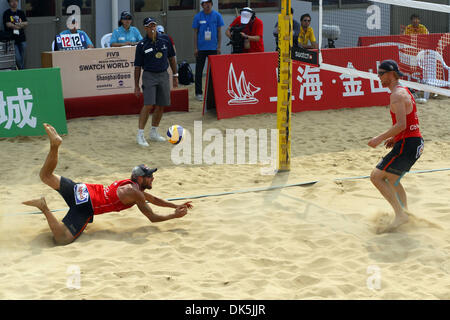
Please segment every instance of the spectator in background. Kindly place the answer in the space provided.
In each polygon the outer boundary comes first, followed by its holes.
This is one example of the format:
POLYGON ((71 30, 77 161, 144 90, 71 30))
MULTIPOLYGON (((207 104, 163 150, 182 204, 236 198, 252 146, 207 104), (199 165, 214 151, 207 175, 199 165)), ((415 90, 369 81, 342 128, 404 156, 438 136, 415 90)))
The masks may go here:
MULTIPOLYGON (((68 29, 60 33, 60 35, 69 34, 73 34, 77 33, 81 36, 82 34, 86 40, 86 47, 89 48, 94 48, 94 46, 87 33, 79 29, 79 24, 77 20, 77 19, 74 18, 72 21, 68 21, 67 23, 67 27, 68 29)), ((56 50, 56 41, 54 49, 56 50)))
MULTIPOLYGON (((293 19, 293 45, 294 47, 298 47, 298 39, 300 32, 301 25, 300 24, 297 20, 293 19)), ((277 21, 274 27, 273 34, 275 38, 276 43, 276 47, 278 50, 278 21, 277 21)), ((293 16, 294 12, 293 8, 291 8, 291 9, 291 13, 293 16)))
POLYGON ((25 34, 24 30, 28 24, 27 19, 24 12, 18 9, 18 0, 7 0, 10 8, 5 11, 3 15, 3 22, 5 31, 9 31, 12 35, 15 43, 15 54, 17 67, 19 70, 24 69, 26 42, 25 34))
POLYGON ((131 26, 132 20, 132 15, 127 11, 123 11, 120 18, 119 23, 119 27, 113 31, 110 41, 110 47, 120 47, 129 45, 133 46, 143 39, 143 38, 139 31, 135 26, 131 26))
POLYGON ((300 32, 298 39, 299 46, 300 46, 306 49, 318 49, 318 44, 317 44, 313 29, 310 25, 311 21, 311 16, 308 14, 303 14, 300 19, 301 23, 301 27, 300 32))
POLYGON ((410 18, 411 24, 408 25, 405 29, 403 33, 403 34, 407 35, 416 34, 429 34, 429 32, 427 28, 424 25, 420 24, 420 19, 419 15, 415 14, 412 14, 410 18))
POLYGON ((224 24, 221 14, 212 9, 213 4, 211 0, 200 0, 203 10, 196 14, 193 20, 192 27, 194 30, 194 55, 196 59, 195 78, 195 96, 197 100, 202 101, 203 99, 202 81, 203 71, 206 59, 209 55, 221 54, 221 28, 224 24))
POLYGON ((160 25, 157 25, 156 30, 158 33, 162 35, 166 35, 170 40, 175 51, 176 53, 176 49, 175 46, 174 41, 171 36, 165 33, 165 31, 164 26, 160 25))
POLYGON ((228 38, 232 39, 231 30, 232 27, 241 25, 245 25, 240 35, 244 38, 244 46, 243 53, 264 52, 263 31, 263 23, 261 19, 257 18, 255 13, 250 7, 246 7, 240 10, 240 16, 236 17, 225 32, 228 38))

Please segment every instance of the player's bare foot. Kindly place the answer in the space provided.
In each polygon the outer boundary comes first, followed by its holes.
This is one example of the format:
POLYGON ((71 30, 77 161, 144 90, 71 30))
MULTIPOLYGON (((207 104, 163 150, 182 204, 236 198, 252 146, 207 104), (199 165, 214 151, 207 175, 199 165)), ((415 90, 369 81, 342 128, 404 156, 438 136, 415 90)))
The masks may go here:
POLYGON ((40 197, 42 198, 30 200, 22 202, 22 204, 35 207, 39 209, 44 212, 45 210, 49 210, 46 203, 45 197, 40 197))
POLYGON ((400 214, 398 214, 396 215, 394 220, 391 224, 386 227, 382 229, 377 230, 378 235, 379 234, 382 233, 386 233, 395 231, 398 227, 408 222, 409 218, 408 214, 404 213, 400 214))
POLYGON ((59 135, 54 127, 49 124, 45 123, 43 125, 48 135, 50 141, 50 145, 53 146, 57 147, 62 143, 62 139, 59 135))

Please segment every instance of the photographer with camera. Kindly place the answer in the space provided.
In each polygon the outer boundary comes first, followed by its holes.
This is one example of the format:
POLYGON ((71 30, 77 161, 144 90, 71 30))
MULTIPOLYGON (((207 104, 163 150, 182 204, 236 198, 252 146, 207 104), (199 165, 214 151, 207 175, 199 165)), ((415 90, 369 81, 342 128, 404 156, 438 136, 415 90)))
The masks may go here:
POLYGON ((240 16, 236 17, 225 32, 226 36, 231 39, 230 43, 233 47, 232 53, 243 53, 264 52, 263 31, 263 23, 261 19, 257 18, 255 13, 250 7, 246 7, 240 10, 240 16))

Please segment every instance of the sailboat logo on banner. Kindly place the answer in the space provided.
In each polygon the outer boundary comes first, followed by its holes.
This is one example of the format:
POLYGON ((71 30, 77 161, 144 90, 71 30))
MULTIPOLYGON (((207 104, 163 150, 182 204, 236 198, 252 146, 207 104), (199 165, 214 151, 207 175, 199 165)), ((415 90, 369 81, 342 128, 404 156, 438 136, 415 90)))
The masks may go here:
POLYGON ((259 100, 253 96, 262 89, 255 86, 249 82, 246 81, 245 76, 243 70, 240 74, 239 79, 237 79, 232 63, 230 63, 229 73, 228 78, 228 88, 227 92, 232 99, 228 101, 229 105, 254 104, 258 104, 259 100))

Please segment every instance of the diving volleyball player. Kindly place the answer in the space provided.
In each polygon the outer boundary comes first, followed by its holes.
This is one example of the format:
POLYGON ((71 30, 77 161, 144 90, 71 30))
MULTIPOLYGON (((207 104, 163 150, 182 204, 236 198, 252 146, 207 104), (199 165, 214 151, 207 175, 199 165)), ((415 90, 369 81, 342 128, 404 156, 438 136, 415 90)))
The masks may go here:
POLYGON ((146 189, 151 189, 154 178, 153 174, 157 169, 150 169, 144 164, 135 167, 132 171, 131 178, 113 182, 109 187, 98 184, 91 184, 75 183, 67 178, 59 176, 53 173, 58 163, 58 152, 62 139, 51 125, 44 124, 50 143, 50 150, 43 166, 40 171, 40 177, 43 182, 60 193, 70 209, 60 223, 48 208, 44 197, 23 202, 23 204, 36 207, 44 213, 55 240, 56 244, 65 245, 71 243, 83 232, 87 224, 93 221, 94 215, 115 211, 120 211, 137 205, 140 211, 152 222, 159 222, 185 216, 192 205, 190 201, 179 205, 171 203, 145 192, 146 189), (153 212, 147 201, 157 206, 175 208, 174 213, 167 215, 160 215, 153 212))
POLYGON ((421 155, 424 147, 424 141, 420 132, 416 104, 415 100, 408 88, 404 87, 399 84, 399 78, 403 75, 400 71, 396 62, 392 60, 385 60, 378 66, 378 75, 383 87, 387 87, 391 90, 390 99, 390 112, 393 124, 390 129, 371 139, 368 143, 370 147, 375 148, 384 141, 385 146, 392 149, 377 165, 373 170, 370 177, 372 182, 375 186, 394 209, 395 215, 394 221, 382 232, 390 232, 408 221, 407 206, 407 197, 400 180, 410 169, 421 155))

